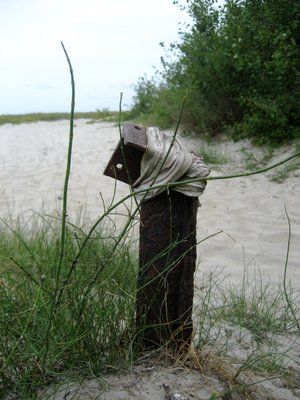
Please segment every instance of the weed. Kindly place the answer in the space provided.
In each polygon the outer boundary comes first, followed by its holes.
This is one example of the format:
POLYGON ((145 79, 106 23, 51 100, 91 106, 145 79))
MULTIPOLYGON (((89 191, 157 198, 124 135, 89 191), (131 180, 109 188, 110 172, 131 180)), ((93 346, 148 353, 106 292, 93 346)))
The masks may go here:
MULTIPOLYGON (((55 266, 59 259, 57 240, 59 229, 55 220, 49 219, 43 229, 31 233, 31 239, 27 239, 19 229, 14 229, 14 233, 1 229, 1 247, 0 256, 1 274, 0 299, 1 314, 0 333, 1 362, 0 373, 0 389, 2 393, 10 389, 18 388, 18 394, 29 393, 33 396, 35 388, 32 384, 40 385, 52 379, 62 370, 66 374, 77 371, 82 375, 103 372, 111 368, 116 368, 131 359, 135 300, 136 262, 125 245, 120 248, 112 256, 111 251, 113 238, 109 241, 103 239, 103 233, 96 231, 86 246, 77 266, 76 272, 69 281, 52 321, 45 367, 41 368, 54 290, 56 285, 55 266), (103 264, 107 265, 93 285, 92 289, 85 299, 83 298, 86 288, 94 278, 95 272, 103 264), (85 300, 85 314, 80 314, 81 303, 85 300)), ((84 238, 79 228, 68 228, 67 233, 66 259, 72 260, 84 238)), ((61 265, 62 280, 68 272, 68 261, 61 265)))
MULTIPOLYGON (((291 172, 294 172, 300 169, 300 161, 298 160, 294 160, 294 161, 284 165, 283 167, 279 169, 271 175, 270 180, 274 182, 281 183, 285 181, 290 175, 291 172)), ((297 173, 297 177, 299 174, 300 173, 297 173)))
POLYGON ((203 146, 202 148, 201 146, 201 151, 199 152, 202 156, 205 163, 210 164, 226 164, 231 161, 230 160, 230 159, 226 154, 218 152, 215 148, 213 149, 207 146, 203 146))
POLYGON ((240 150, 243 156, 244 160, 244 166, 245 170, 253 171, 264 166, 269 162, 270 162, 272 158, 274 153, 274 149, 273 147, 269 145, 256 150, 255 152, 249 150, 244 147, 240 150))
POLYGON ((243 372, 251 371, 260 375, 281 377, 288 384, 293 381, 293 371, 289 366, 291 360, 297 360, 297 352, 300 345, 297 318, 300 311, 298 306, 299 300, 293 292, 291 286, 280 285, 276 288, 272 287, 268 282, 264 284, 260 275, 250 283, 247 277, 246 270, 241 286, 230 286, 221 284, 216 277, 211 276, 205 281, 201 290, 196 292, 198 305, 195 312, 196 331, 195 340, 196 347, 203 353, 214 354, 215 357, 233 361, 237 369, 235 373, 235 379, 243 372), (291 303, 293 308, 291 312, 291 303))

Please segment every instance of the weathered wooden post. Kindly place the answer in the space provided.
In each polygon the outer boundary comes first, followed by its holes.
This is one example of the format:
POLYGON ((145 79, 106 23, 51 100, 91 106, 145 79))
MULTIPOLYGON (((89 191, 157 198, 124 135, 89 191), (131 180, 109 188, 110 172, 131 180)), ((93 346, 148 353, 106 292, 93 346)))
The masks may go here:
MULTIPOLYGON (((192 319, 193 296, 194 292, 193 278, 196 264, 196 221, 199 191, 188 195, 171 189, 159 191, 149 198, 145 195, 140 196, 141 203, 140 210, 140 232, 139 267, 136 318, 136 323, 138 331, 142 332, 142 344, 146 347, 158 347, 164 344, 168 344, 180 347, 191 342, 193 328, 192 319)), ((122 139, 119 143, 106 168, 104 174, 133 185, 138 181, 141 174, 141 164, 146 152, 149 139, 145 128, 130 124, 125 124, 123 128, 122 139)), ((205 185, 205 177, 210 171, 202 164, 204 175, 203 179, 200 183, 203 192, 205 185)), ((157 168, 158 175, 168 161, 163 160, 161 167, 157 168)), ((197 163, 201 158, 189 153, 190 157, 197 163)), ((160 180, 157 175, 152 180, 152 185, 160 180)), ((172 169, 177 157, 173 155, 172 169)), ((194 172, 187 176, 192 177, 198 176, 194 172)), ((169 150, 164 153, 168 160, 169 150)))

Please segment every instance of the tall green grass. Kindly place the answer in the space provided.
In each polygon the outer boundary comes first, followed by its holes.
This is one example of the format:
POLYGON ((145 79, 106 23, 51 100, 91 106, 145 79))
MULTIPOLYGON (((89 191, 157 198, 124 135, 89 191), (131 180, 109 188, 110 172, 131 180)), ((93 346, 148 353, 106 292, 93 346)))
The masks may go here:
MULTIPOLYGON (((9 231, 3 223, 0 230, 0 306, 1 310, 0 333, 0 397, 9 392, 17 392, 18 398, 33 398, 36 388, 53 380, 60 375, 77 374, 95 374, 119 367, 133 358, 132 340, 134 333, 134 318, 137 262, 129 250, 129 244, 120 246, 112 252, 114 245, 114 237, 109 238, 102 232, 95 231, 86 245, 78 262, 76 270, 69 279, 51 322, 51 329, 48 333, 49 320, 53 298, 56 288, 56 266, 59 260, 59 227, 56 221, 49 217, 38 230, 23 233, 21 226, 9 231), (93 282, 90 292, 86 293, 86 289, 93 282), (47 344, 47 357, 43 360, 47 344), (101 270, 96 279, 95 274, 101 270), (82 313, 83 302, 85 311, 82 313)), ((69 273, 70 264, 76 255, 86 235, 78 227, 67 226, 65 256, 61 269, 60 285, 69 273)))

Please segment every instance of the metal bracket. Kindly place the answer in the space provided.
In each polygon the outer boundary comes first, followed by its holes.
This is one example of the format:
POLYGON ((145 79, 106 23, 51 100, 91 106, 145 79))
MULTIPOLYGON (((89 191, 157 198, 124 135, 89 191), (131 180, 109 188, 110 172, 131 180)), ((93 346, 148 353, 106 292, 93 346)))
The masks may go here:
POLYGON ((137 180, 140 175, 140 166, 142 158, 147 146, 146 128, 129 123, 125 123, 122 132, 122 138, 119 142, 108 163, 104 171, 104 175, 108 176, 131 185, 137 180))

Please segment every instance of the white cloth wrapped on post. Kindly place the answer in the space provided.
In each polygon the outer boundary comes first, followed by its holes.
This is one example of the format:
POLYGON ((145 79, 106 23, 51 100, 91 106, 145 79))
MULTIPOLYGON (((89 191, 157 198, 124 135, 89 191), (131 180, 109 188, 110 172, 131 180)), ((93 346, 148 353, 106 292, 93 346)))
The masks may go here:
POLYGON ((161 131, 157 128, 151 127, 146 129, 147 142, 147 146, 141 162, 141 169, 140 177, 134 182, 133 186, 136 191, 146 190, 138 194, 138 198, 143 200, 152 198, 160 194, 166 189, 165 185, 171 182, 178 182, 178 185, 170 187, 171 189, 192 197, 197 197, 201 195, 205 189, 206 183, 205 178, 209 175, 210 171, 208 167, 204 164, 201 157, 191 152, 185 147, 180 138, 171 133, 161 131), (198 178, 197 180, 186 184, 182 181, 198 178), (152 185, 156 187, 151 189, 152 185))

